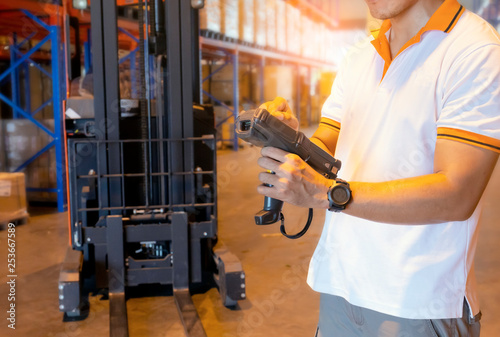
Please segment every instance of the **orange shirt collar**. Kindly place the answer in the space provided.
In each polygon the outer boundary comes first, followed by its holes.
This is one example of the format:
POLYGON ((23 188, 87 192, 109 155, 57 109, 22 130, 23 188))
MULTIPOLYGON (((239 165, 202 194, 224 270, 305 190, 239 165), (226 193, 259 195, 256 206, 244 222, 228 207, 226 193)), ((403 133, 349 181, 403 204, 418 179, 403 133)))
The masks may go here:
MULTIPOLYGON (((431 17, 424 27, 412 38, 403 46, 396 56, 413 44, 420 42, 423 33, 432 30, 439 30, 448 33, 452 30, 465 10, 463 6, 455 0, 445 0, 442 4, 431 17)), ((381 57, 385 60, 384 72, 384 76, 392 60, 389 43, 386 36, 387 31, 391 28, 391 24, 390 20, 385 20, 382 24, 380 30, 374 34, 375 39, 371 42, 381 57)))

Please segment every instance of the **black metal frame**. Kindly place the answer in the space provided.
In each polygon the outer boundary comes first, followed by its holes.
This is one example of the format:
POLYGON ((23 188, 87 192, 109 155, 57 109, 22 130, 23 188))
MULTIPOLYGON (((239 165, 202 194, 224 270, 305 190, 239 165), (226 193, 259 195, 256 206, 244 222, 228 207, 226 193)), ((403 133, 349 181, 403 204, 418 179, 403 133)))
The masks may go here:
MULTIPOLYGON (((195 146, 202 147, 211 152, 214 164, 216 160, 216 141, 213 135, 207 135, 202 137, 195 137, 183 139, 155 139, 147 140, 137 139, 115 140, 83 139, 68 139, 68 157, 70 188, 70 198, 77 201, 71 203, 71 222, 75 224, 83 220, 82 212, 102 212, 122 211, 157 209, 173 210, 188 207, 211 207, 215 213, 216 200, 202 203, 196 201, 196 182, 207 175, 213 183, 213 189, 217 185, 215 167, 208 170, 203 170, 195 165, 195 146), (151 180, 153 177, 166 178, 166 184, 157 184, 158 193, 168 196, 169 203, 150 203, 149 198, 145 198, 145 203, 126 206, 126 190, 120 188, 120 194, 116 201, 114 206, 108 205, 106 201, 108 196, 104 192, 111 180, 118 180, 122 186, 126 186, 126 179, 137 177, 151 180), (162 147, 166 150, 167 154, 165 162, 167 168, 162 171, 154 170, 153 166, 148 166, 147 172, 125 172, 124 158, 125 154, 124 147, 129 144, 152 144, 155 149, 162 147), (111 148, 118 149, 118 173, 108 173, 101 163, 106 160, 101 154, 110 151, 111 148), (189 182, 190 189, 183 190, 190 202, 177 202, 176 190, 168 187, 173 185, 178 176, 189 182), (93 207, 85 207, 81 205, 82 186, 95 186, 95 198, 99 203, 93 207), (174 154, 174 150, 181 146, 190 156, 187 167, 179 170, 178 161, 174 154), (87 174, 82 174, 76 168, 80 166, 84 160, 88 165, 95 161, 97 169, 87 174)), ((149 160, 145 156, 143 160, 149 160)), ((74 247, 79 247, 73 243, 74 247)))
MULTIPOLYGON (((199 63, 197 11, 191 8, 191 2, 183 0, 143 0, 150 4, 142 9, 157 10, 151 17, 145 15, 145 24, 156 28, 156 33, 150 37, 146 34, 142 58, 149 60, 149 53, 155 53, 160 64, 166 63, 164 67, 157 67, 164 84, 163 98, 158 97, 156 110, 153 116, 151 101, 144 94, 140 101, 140 125, 147 123, 147 134, 142 131, 139 139, 127 132, 129 126, 121 116, 118 67, 117 10, 114 1, 92 0, 91 23, 94 90, 94 120, 86 123, 99 132, 86 132, 87 139, 68 139, 68 150, 70 201, 71 243, 61 270, 59 285, 60 310, 69 318, 84 317, 88 309, 84 304, 83 279, 89 273, 95 276, 95 287, 109 289, 110 309, 110 336, 128 337, 128 330, 125 292, 127 287, 155 283, 172 285, 177 306, 188 336, 206 336, 189 293, 190 285, 206 281, 203 276, 208 271, 212 273, 226 305, 235 305, 239 299, 245 299, 245 276, 239 260, 226 249, 220 248, 214 251, 213 246, 217 240, 216 187, 216 145, 212 130, 195 138, 193 101, 198 96, 199 63), (153 248, 157 254, 152 258, 136 257, 130 248, 138 246, 153 248), (213 157, 201 165, 195 155, 201 152, 212 151, 213 157), (130 185, 140 194, 140 198, 129 199, 130 185), (140 168, 132 165, 135 153, 130 153, 136 150, 140 168), (167 25, 163 26, 162 14, 167 25), (166 55, 160 54, 166 48, 166 55)), ((146 61, 143 68, 150 69, 146 61)))

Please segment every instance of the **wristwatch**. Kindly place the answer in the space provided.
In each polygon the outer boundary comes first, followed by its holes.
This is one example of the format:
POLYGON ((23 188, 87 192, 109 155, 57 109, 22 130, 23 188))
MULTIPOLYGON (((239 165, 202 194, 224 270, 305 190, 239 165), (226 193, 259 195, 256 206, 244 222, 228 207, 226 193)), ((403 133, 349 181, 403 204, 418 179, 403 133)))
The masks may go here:
POLYGON ((351 200, 352 195, 349 184, 345 181, 341 179, 337 178, 334 183, 329 189, 327 193, 329 202, 329 206, 328 211, 339 212, 345 209, 347 205, 351 200))

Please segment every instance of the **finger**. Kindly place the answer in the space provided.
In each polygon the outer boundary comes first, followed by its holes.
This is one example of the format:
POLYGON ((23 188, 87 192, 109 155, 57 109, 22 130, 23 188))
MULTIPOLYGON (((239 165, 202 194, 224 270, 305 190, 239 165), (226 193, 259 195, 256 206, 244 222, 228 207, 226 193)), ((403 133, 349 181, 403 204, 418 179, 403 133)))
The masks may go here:
POLYGON ((285 98, 278 96, 272 101, 275 109, 279 111, 286 111, 287 105, 287 101, 285 98))
POLYGON ((257 161, 258 164, 261 168, 275 172, 278 170, 281 163, 271 158, 267 157, 259 157, 257 161))
POLYGON ((268 157, 277 161, 281 163, 285 162, 286 160, 286 156, 290 153, 274 147, 263 147, 261 151, 261 155, 264 157, 268 157))
POLYGON ((291 111, 288 105, 286 100, 282 100, 279 104, 276 105, 276 111, 287 112, 291 111))
POLYGON ((274 186, 280 185, 279 177, 278 177, 274 174, 267 172, 261 172, 258 177, 261 182, 265 184, 268 184, 274 186))
POLYGON ((279 193, 277 189, 273 187, 269 187, 264 185, 259 185, 257 188, 257 192, 262 195, 264 195, 272 198, 279 199, 280 194, 279 193))

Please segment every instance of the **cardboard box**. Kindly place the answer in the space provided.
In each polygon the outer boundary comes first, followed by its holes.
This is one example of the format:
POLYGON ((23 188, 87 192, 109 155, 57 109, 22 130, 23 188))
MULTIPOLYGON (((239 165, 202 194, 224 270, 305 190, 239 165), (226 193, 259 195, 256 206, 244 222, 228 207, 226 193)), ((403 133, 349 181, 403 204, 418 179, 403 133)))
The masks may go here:
POLYGON ((81 118, 94 118, 95 115, 94 110, 94 101, 93 97, 88 97, 74 96, 72 97, 68 97, 66 103, 66 109, 71 109, 77 113, 81 118))
MULTIPOLYGON (((234 118, 231 114, 231 112, 224 107, 220 106, 214 106, 214 110, 216 125, 219 125, 217 129, 217 140, 222 140, 224 144, 219 144, 230 147, 233 147, 233 140, 235 136, 234 130, 235 130, 234 122, 234 118), (225 120, 224 124, 220 124, 220 123, 225 120)), ((245 143, 240 139, 238 140, 239 147, 245 143)), ((241 106, 238 111, 242 110, 241 106)), ((233 105, 228 107, 233 108, 233 105)))
POLYGON ((6 146, 5 141, 6 143, 6 137, 4 136, 6 132, 5 128, 5 124, 1 119, 0 121, 0 172, 5 171, 9 171, 6 169, 7 161, 7 157, 6 146))
MULTIPOLYGON (((5 142, 5 160, 0 170, 6 172, 13 172, 35 154, 53 140, 50 136, 30 121, 25 119, 17 119, 15 120, 5 120, 1 121, 5 132, 2 136, 5 142)), ((26 176, 26 185, 32 188, 57 188, 55 148, 53 147, 39 156, 23 170, 26 176)), ((57 196, 55 193, 43 192, 28 192, 28 200, 33 201, 52 202, 57 200, 57 196)), ((40 120, 40 123, 44 125, 50 130, 54 130, 54 120, 40 120)))
POLYGON ((259 104, 273 100, 278 96, 285 98, 294 113, 295 111, 296 76, 297 77, 295 69, 291 67, 278 65, 278 66, 264 66, 264 98, 263 102, 260 102, 260 84, 258 80, 258 75, 254 73, 253 86, 253 100, 259 104))
POLYGON ((227 37, 235 39, 239 39, 239 0, 221 0, 221 29, 223 34, 227 37))
POLYGON ((25 218, 28 216, 27 210, 25 176, 23 173, 12 173, 0 172, 0 223, 5 224, 17 220, 25 218))
POLYGON ((254 0, 240 0, 239 5, 239 39, 245 42, 254 43, 255 38, 254 21, 254 0))
POLYGON ((210 85, 210 91, 212 95, 213 96, 218 100, 225 103, 226 104, 231 104, 233 100, 233 86, 234 88, 232 81, 212 81, 210 85))
MULTIPOLYGON (((210 93, 217 99, 227 104, 233 104, 233 94, 234 82, 233 69, 232 65, 227 65, 216 73, 208 80, 203 83, 203 89, 210 93)), ((249 74, 248 67, 241 65, 239 68, 238 82, 239 90, 239 102, 250 99, 251 81, 251 77, 249 74)), ((202 67, 204 78, 210 74, 208 70, 210 66, 202 67)), ((212 66, 212 71, 217 70, 220 66, 218 63, 212 66)))
MULTIPOLYGON (((210 65, 203 63, 205 61, 202 61, 201 72, 202 70, 202 81, 210 75, 210 65)), ((202 82, 202 90, 207 92, 210 93, 210 79, 205 80, 207 81, 202 82)), ((203 95, 203 101, 204 103, 208 103, 210 100, 210 98, 204 94, 203 95)))
MULTIPOLYGON (((311 84, 311 79, 310 74, 306 73, 301 73, 300 80, 300 126, 305 127, 309 126, 308 115, 309 104, 310 100, 311 84)), ((298 113, 295 111, 296 115, 298 113)))
POLYGON ((324 99, 323 102, 320 97, 321 96, 315 95, 311 97, 311 122, 314 123, 319 123, 321 115, 321 110, 324 103, 324 99))
POLYGON ((252 69, 250 65, 246 65, 242 64, 239 68, 239 104, 241 105, 247 103, 252 100, 252 87, 253 89, 252 82, 252 69))
POLYGON ((205 0, 204 8, 199 11, 200 29, 207 30, 219 33, 221 32, 221 5, 219 0, 205 0))

